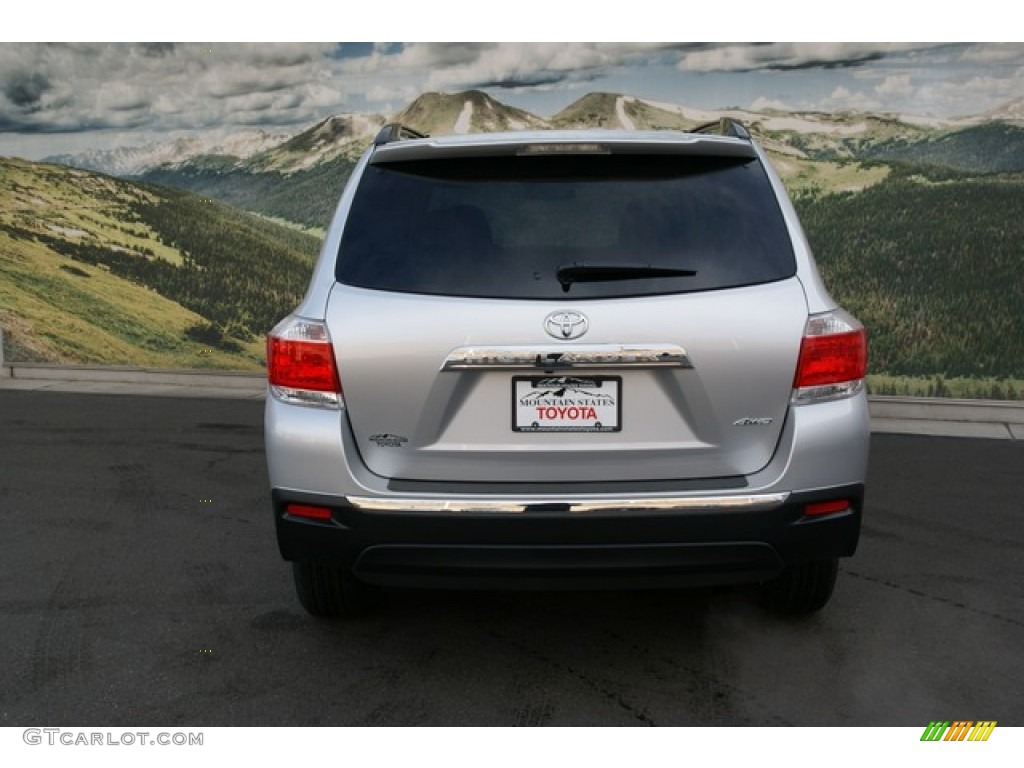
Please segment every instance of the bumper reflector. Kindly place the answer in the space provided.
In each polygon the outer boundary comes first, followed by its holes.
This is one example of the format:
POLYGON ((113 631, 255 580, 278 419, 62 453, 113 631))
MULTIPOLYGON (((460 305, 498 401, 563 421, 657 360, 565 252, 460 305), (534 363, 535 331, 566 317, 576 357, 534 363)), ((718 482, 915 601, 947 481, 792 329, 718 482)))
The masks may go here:
POLYGON ((285 510, 286 514, 293 516, 319 520, 330 520, 332 516, 332 510, 327 507, 297 504, 287 504, 285 510))
POLYGON ((850 509, 850 501, 843 499, 821 502, 817 502, 806 505, 805 510, 805 516, 811 516, 822 515, 843 512, 850 509))

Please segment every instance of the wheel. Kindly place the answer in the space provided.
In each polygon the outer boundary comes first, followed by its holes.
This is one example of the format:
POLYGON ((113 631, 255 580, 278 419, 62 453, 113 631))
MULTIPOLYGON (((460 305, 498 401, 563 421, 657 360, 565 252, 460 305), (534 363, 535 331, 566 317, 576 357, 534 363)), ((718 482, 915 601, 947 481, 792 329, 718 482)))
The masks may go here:
POLYGON ((763 586, 760 597, 762 602, 768 609, 778 613, 793 615, 814 613, 824 607, 833 593, 838 571, 838 558, 832 558, 790 566, 779 577, 763 586))
POLYGON ((369 611, 373 602, 371 588, 359 581, 347 570, 333 566, 310 562, 293 562, 293 573, 296 592, 300 602, 307 612, 316 617, 327 618, 362 615, 369 611))

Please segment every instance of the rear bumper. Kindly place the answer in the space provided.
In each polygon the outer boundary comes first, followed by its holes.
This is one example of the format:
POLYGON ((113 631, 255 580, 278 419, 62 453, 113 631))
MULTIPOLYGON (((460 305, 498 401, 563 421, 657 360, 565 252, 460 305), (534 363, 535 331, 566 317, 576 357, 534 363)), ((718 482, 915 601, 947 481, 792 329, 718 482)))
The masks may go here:
POLYGON ((394 586, 495 588, 648 588, 760 582, 778 575, 786 565, 826 558, 853 555, 858 542, 864 489, 861 483, 808 492, 725 496, 689 496, 675 504, 663 496, 640 499, 584 502, 582 507, 566 500, 500 500, 504 506, 478 499, 443 508, 436 500, 386 504, 358 497, 343 497, 279 490, 272 491, 274 516, 280 550, 284 559, 329 563, 345 567, 367 583, 394 586), (330 519, 321 521, 293 516, 285 512, 289 502, 330 508, 330 519), (850 502, 845 511, 809 516, 806 505, 839 499, 850 502))

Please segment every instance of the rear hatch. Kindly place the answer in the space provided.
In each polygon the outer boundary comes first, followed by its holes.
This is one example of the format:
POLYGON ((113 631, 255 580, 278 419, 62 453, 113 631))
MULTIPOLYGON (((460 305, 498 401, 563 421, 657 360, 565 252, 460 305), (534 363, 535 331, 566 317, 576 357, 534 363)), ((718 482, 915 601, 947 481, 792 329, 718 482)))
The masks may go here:
POLYGON ((807 310, 783 217, 763 168, 747 142, 696 138, 670 147, 588 142, 494 146, 437 152, 419 142, 379 150, 359 182, 341 244, 327 315, 351 428, 365 465, 377 475, 404 480, 479 482, 573 482, 739 478, 763 467, 772 457, 784 423, 807 310))

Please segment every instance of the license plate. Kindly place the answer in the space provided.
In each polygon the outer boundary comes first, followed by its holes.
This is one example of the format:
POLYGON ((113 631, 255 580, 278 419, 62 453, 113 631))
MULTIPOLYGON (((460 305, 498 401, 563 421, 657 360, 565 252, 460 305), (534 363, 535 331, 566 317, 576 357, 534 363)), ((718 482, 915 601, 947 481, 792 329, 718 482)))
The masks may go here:
POLYGON ((621 377, 555 376, 513 377, 512 430, 519 432, 615 432, 621 430, 621 377))

